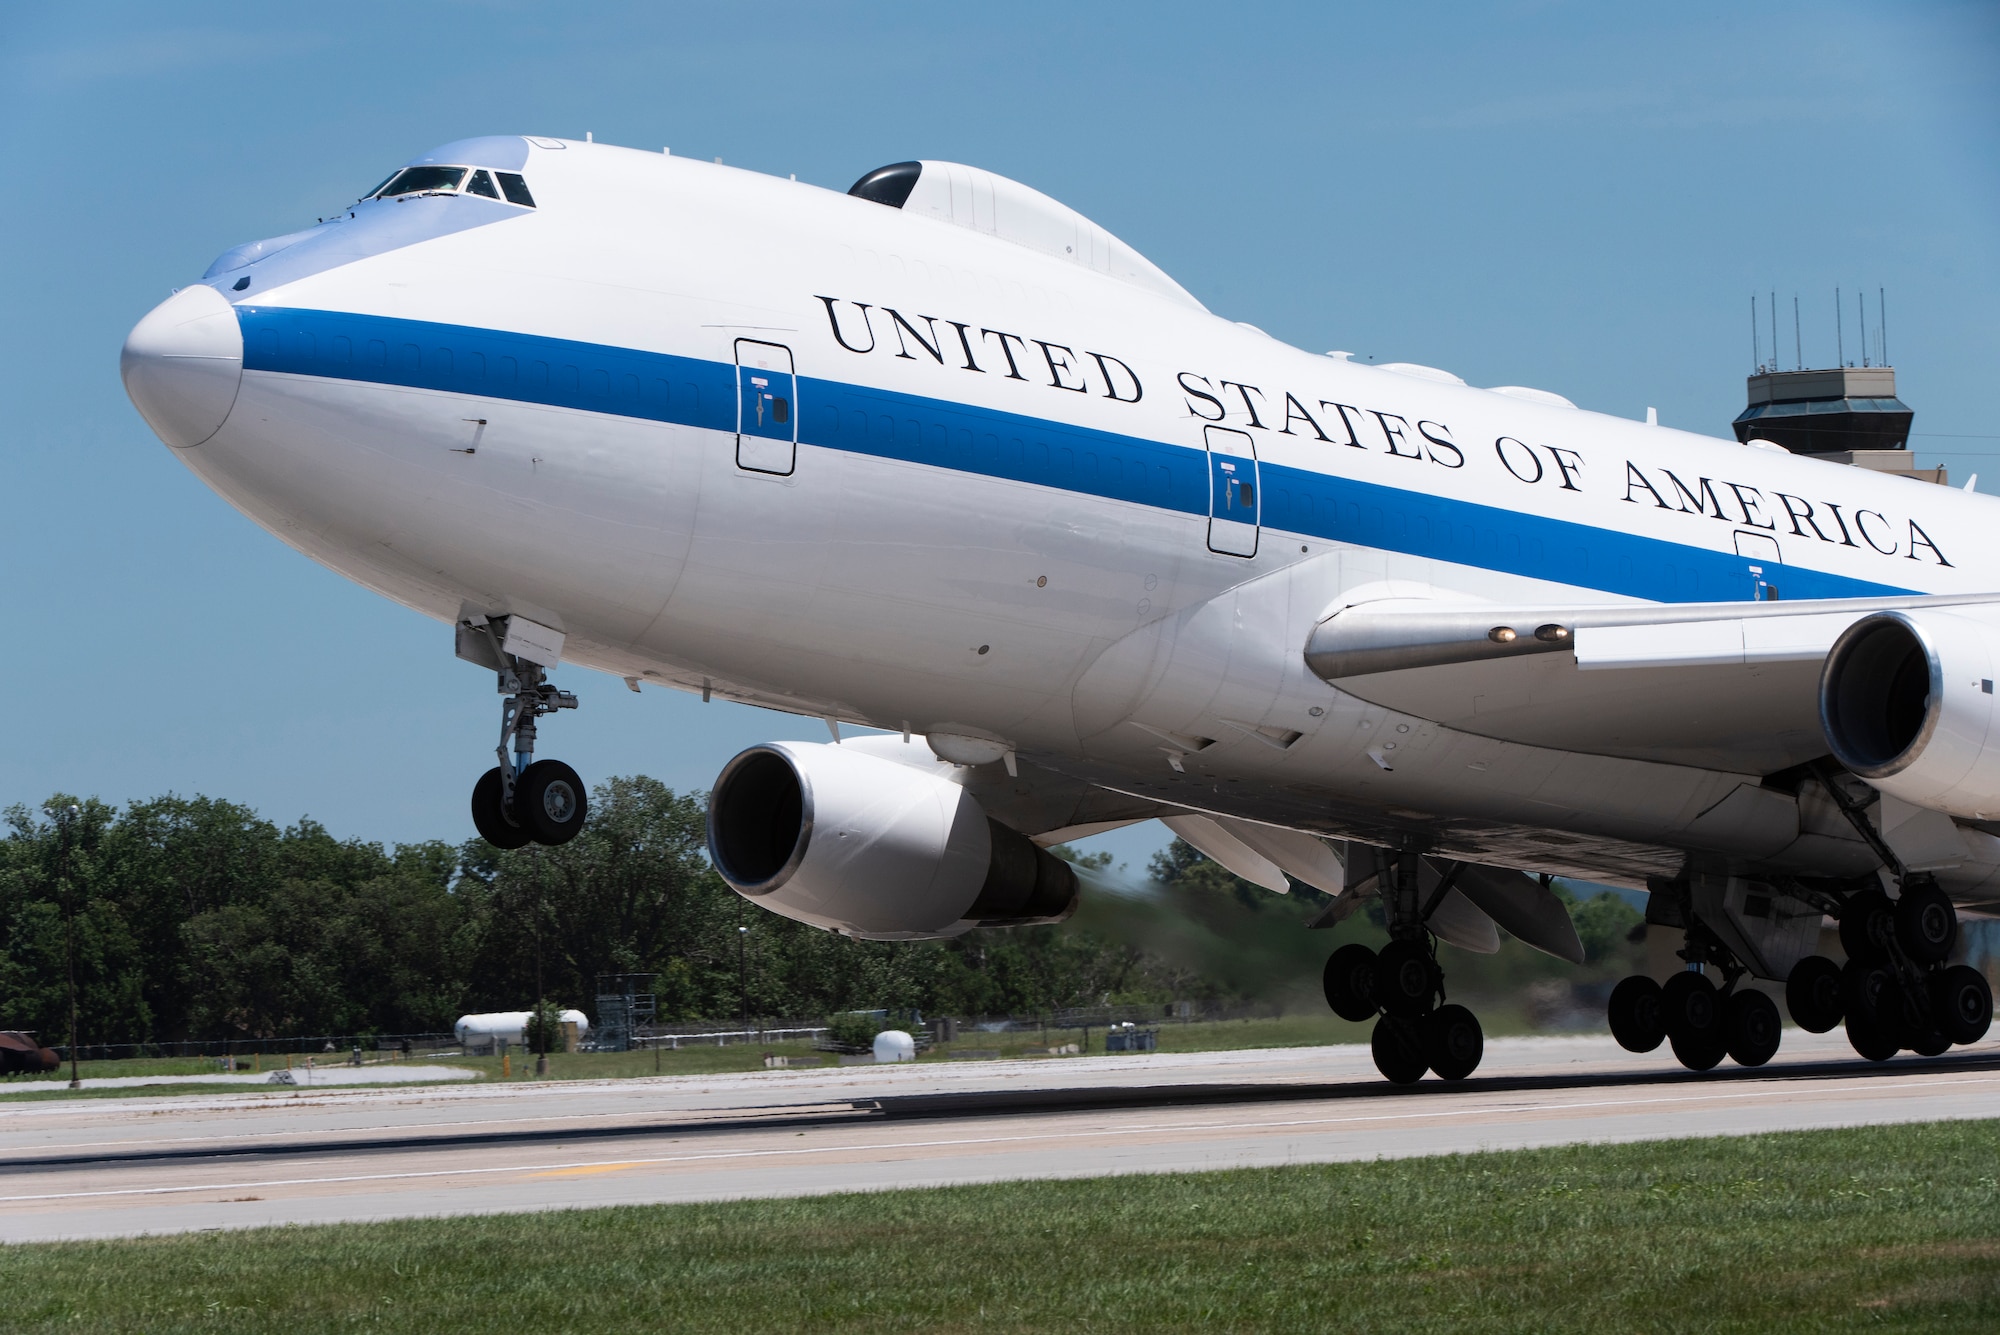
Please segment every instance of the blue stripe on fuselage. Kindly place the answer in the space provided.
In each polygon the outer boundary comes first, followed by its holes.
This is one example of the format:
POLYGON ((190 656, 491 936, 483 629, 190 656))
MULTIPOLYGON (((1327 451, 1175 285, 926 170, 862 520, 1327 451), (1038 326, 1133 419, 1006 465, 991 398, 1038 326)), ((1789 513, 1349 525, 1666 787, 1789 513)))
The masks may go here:
MULTIPOLYGON (((734 367, 727 363, 488 329, 337 312, 239 305, 246 369, 423 388, 732 432, 736 429, 734 367)), ((1732 554, 1266 462, 1261 465, 1262 521, 1266 529, 1445 561, 1659 602, 1743 600, 1754 596, 1753 561, 1732 554)), ((800 443, 1037 485, 1199 516, 1209 512, 1206 451, 943 400, 800 376, 800 443)), ((1895 595, 1909 590, 1795 566, 1765 570, 1787 599, 1895 595)))

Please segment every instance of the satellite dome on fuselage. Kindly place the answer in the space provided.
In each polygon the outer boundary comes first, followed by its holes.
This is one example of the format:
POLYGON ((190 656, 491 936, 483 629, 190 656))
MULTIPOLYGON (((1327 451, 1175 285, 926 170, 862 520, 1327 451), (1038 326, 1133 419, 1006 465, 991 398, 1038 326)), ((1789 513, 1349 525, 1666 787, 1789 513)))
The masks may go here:
POLYGON ((915 215, 931 217, 1018 244, 1138 286, 1198 311, 1206 309, 1171 277, 1119 238, 1073 209, 1031 187, 983 169, 952 162, 926 160, 892 164, 865 174, 847 193, 915 215))

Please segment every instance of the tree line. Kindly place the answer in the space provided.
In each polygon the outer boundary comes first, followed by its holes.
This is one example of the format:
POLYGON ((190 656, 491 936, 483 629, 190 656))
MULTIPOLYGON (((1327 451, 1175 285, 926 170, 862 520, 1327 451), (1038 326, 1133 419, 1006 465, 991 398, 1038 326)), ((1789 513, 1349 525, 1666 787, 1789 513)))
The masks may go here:
POLYGON ((704 856, 705 798, 630 776, 597 787, 586 830, 566 846, 502 852, 479 840, 394 845, 338 839, 310 819, 282 828, 243 805, 214 798, 167 796, 123 807, 58 795, 41 809, 10 808, 0 851, 0 1028, 29 1029, 58 1044, 68 1035, 66 914, 73 918, 80 1043, 445 1031, 465 1012, 529 1007, 538 994, 593 1012, 598 974, 654 973, 661 1019, 818 1016, 855 1007, 965 1014, 1030 1013, 1097 1001, 1166 998, 1186 985, 1181 971, 1104 936, 1052 927, 976 932, 949 942, 890 943, 851 941, 756 909, 724 886, 704 856))
MULTIPOLYGON (((1314 1005, 1320 961, 1339 940, 1380 937, 1379 915, 1357 914, 1334 933, 1298 930, 1325 897, 1303 888, 1281 898, 1240 881, 1178 840, 1142 876, 1117 875, 1104 855, 1081 860, 1087 886, 1083 910, 1065 925, 974 931, 946 942, 856 942, 776 916, 742 900, 717 877, 705 857, 705 794, 680 794, 637 775, 598 786, 585 830, 566 846, 501 852, 481 840, 394 845, 338 839, 310 819, 282 828, 243 805, 208 797, 166 796, 122 807, 59 795, 39 810, 11 807, 0 849, 0 1028, 29 1029, 58 1045, 68 1036, 68 917, 73 927, 81 1044, 440 1032, 468 1011, 529 1008, 539 995, 593 1014, 599 974, 653 973, 661 1021, 820 1017, 854 1008, 960 1015, 1041 1014, 1079 1005, 1185 1000, 1314 1005)), ((1616 950, 1636 913, 1605 898, 1585 906, 1597 955, 1616 950)), ((1554 970, 1513 945, 1499 960, 1458 962, 1501 987, 1554 970)))

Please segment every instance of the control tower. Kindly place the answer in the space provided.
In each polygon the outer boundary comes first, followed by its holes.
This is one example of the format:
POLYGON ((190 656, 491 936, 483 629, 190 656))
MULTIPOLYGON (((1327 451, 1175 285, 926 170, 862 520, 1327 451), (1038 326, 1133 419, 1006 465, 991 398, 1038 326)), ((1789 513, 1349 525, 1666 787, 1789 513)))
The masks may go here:
POLYGON ((1739 442, 1761 439, 1781 446, 1791 452, 1944 484, 1945 469, 1916 469, 1907 445, 1914 411, 1897 398, 1894 368, 1885 366, 1792 370, 1761 369, 1747 378, 1748 404, 1732 423, 1739 442))

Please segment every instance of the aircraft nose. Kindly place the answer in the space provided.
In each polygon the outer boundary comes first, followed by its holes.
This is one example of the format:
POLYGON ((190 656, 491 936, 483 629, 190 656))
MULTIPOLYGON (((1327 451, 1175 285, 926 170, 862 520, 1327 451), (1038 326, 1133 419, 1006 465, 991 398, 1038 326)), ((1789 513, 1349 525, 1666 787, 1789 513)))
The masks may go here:
POLYGON ((121 374, 129 397, 156 434, 170 446, 186 449, 203 443, 220 429, 234 405, 242 375, 243 341, 234 307, 213 288, 199 284, 182 289, 148 313, 129 333, 121 353, 121 374))

